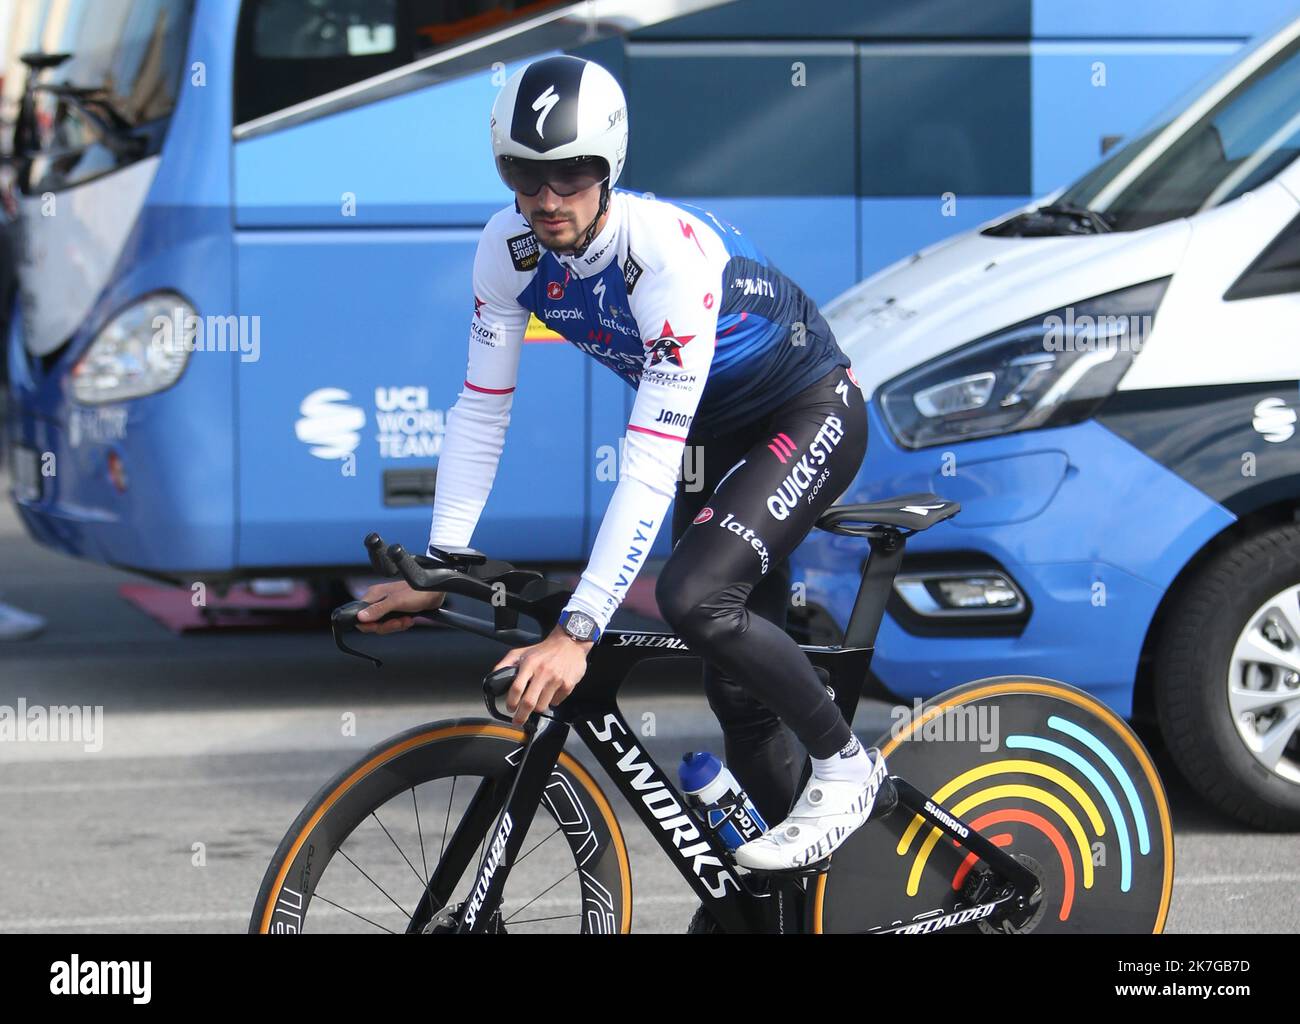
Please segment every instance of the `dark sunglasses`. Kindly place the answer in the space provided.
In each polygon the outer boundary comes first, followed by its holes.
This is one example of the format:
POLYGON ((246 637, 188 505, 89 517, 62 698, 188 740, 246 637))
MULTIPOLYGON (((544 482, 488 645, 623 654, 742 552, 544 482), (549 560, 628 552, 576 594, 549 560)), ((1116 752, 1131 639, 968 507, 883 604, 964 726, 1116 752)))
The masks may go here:
POLYGON ((523 195, 531 197, 539 193, 543 185, 547 185, 557 196, 568 197, 592 187, 607 179, 609 174, 605 161, 598 157, 583 156, 554 161, 536 160, 501 155, 496 161, 502 178, 509 187, 523 195))

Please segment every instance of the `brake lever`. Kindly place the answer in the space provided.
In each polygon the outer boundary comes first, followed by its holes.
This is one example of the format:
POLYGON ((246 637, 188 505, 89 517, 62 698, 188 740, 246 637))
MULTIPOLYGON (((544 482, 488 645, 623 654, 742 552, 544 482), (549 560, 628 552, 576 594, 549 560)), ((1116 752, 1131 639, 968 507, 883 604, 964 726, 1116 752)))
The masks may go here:
MULTIPOLYGON (((496 700, 508 691, 516 679, 518 668, 517 664, 503 667, 490 672, 484 677, 483 688, 485 703, 488 712, 493 718, 515 726, 512 714, 503 714, 496 706, 496 700)), ((545 718, 554 720, 554 714, 533 711, 523 727, 527 732, 536 728, 535 718, 545 718)))
POLYGON ((343 653, 370 661, 378 668, 382 667, 382 661, 378 658, 344 644, 341 633, 347 630, 356 628, 358 612, 370 606, 368 602, 357 600, 335 608, 331 615, 331 631, 337 647, 343 653))

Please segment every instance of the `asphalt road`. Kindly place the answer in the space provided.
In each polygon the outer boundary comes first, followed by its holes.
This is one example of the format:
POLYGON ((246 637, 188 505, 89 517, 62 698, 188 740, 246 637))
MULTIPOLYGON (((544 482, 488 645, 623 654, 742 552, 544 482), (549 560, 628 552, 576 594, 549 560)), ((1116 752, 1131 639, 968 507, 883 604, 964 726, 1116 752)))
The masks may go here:
MULTIPOLYGON (((51 628, 35 640, 0 645, 0 705, 103 705, 103 749, 88 752, 79 744, 0 742, 0 869, 7 882, 0 918, 2 932, 223 932, 244 930, 262 874, 283 832, 322 782, 379 739, 421 722, 482 713, 475 682, 503 648, 488 641, 438 631, 379 641, 388 660, 382 672, 337 653, 325 632, 174 635, 118 596, 118 587, 136 578, 39 549, 23 534, 12 512, 5 480, 0 511, 0 598, 48 617, 51 628)), ((1190 793, 1152 737, 1144 736, 1156 757, 1173 806, 1178 857, 1168 932, 1292 932, 1300 930, 1300 837, 1256 833, 1206 808, 1190 793)), ((705 700, 689 683, 648 676, 626 690, 622 708, 631 723, 653 712, 656 733, 646 741, 657 761, 669 767, 685 749, 722 749, 721 738, 705 700)), ((688 889, 610 784, 605 786, 628 838, 634 873, 634 929, 682 932, 696 904, 688 889)), ((854 726, 861 737, 873 738, 889 727, 889 705, 864 702, 854 726)))

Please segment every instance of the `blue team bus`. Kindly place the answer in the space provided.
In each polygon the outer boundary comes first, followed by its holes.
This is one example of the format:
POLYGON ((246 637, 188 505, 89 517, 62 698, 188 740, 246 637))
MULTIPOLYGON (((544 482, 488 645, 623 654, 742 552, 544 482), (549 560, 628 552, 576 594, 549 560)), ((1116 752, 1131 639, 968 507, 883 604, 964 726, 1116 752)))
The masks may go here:
MULTIPOLYGON (((35 540, 65 553, 176 581, 339 574, 357 565, 358 539, 371 528, 418 544, 426 531, 445 413, 463 378, 474 244, 489 215, 509 201, 491 164, 485 121, 496 89, 520 63, 546 53, 569 51, 601 61, 625 83, 632 135, 624 185, 701 205, 738 224, 815 299, 824 302, 905 253, 1015 206, 1086 166, 1180 89, 1231 55, 1287 4, 1063 4, 1020 0, 789 4, 775 0, 599 0, 583 4, 508 0, 27 0, 17 6, 2 104, 16 124, 10 147, 20 284, 6 343, 13 498, 35 540)), ((614 486, 605 453, 616 450, 633 394, 536 322, 523 352, 523 379, 503 466, 475 543, 504 557, 537 562, 581 562, 614 486)))

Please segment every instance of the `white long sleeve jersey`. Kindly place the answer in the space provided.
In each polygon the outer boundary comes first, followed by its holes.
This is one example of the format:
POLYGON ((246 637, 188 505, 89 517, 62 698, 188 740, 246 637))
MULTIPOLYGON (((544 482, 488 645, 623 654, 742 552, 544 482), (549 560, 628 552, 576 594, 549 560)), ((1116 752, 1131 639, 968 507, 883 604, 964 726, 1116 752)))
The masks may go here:
POLYGON ((530 313, 636 388, 619 479, 597 535, 589 562, 567 608, 588 613, 603 631, 643 565, 673 499, 686 438, 695 420, 718 432, 755 420, 847 360, 812 301, 735 228, 706 211, 614 188, 605 225, 581 258, 541 249, 526 219, 513 204, 490 218, 478 243, 473 272, 474 308, 470 326, 468 369, 464 387, 448 416, 438 470, 430 543, 440 547, 468 547, 494 480, 508 426, 524 336, 530 313))

